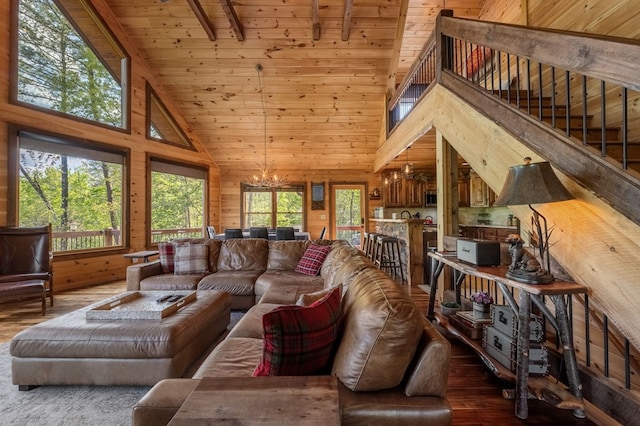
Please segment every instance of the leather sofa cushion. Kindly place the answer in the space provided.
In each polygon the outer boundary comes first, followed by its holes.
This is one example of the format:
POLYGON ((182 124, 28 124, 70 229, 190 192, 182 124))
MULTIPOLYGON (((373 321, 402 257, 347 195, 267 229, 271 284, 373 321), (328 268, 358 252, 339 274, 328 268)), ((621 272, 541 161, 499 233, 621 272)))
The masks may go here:
POLYGON ((404 391, 405 395, 410 397, 417 396, 434 396, 445 397, 448 379, 448 374, 451 355, 450 343, 445 337, 441 335, 427 319, 423 317, 423 330, 419 344, 418 343, 417 353, 409 369, 409 373, 404 391))
POLYGON ((327 256, 322 266, 320 273, 327 283, 327 287, 332 287, 333 276, 340 267, 351 260, 352 257, 362 255, 362 252, 353 246, 346 244, 335 244, 327 256))
POLYGON ((265 313, 270 312, 277 307, 282 306, 281 304, 267 303, 261 303, 248 310, 228 334, 227 338, 242 337, 247 338, 262 339, 263 335, 262 321, 262 317, 265 313))
POLYGON ((153 275, 140 281, 140 290, 160 290, 164 291, 187 290, 195 290, 201 279, 207 275, 203 274, 183 275, 174 275, 172 272, 167 274, 153 275))
POLYGON ((256 280, 262 272, 255 270, 233 270, 229 271, 223 270, 219 270, 214 274, 210 274, 203 277, 199 282, 197 286, 198 290, 219 290, 228 292, 234 295, 254 295, 254 284, 256 280))
POLYGON ((422 316, 414 303, 403 289, 380 270, 373 268, 367 268, 359 273, 350 284, 343 299, 343 334, 334 361, 332 371, 346 387, 353 391, 372 391, 392 388, 400 384, 413 357, 423 329, 422 316))
POLYGON ((343 287, 343 291, 346 292, 353 279, 364 269, 373 267, 372 263, 363 255, 359 253, 350 256, 350 261, 342 263, 338 268, 325 279, 325 287, 332 287, 342 285, 343 287))
MULTIPOLYGON (((297 286, 314 287, 320 289, 324 287, 324 279, 320 276, 312 276, 299 273, 292 270, 268 270, 260 275, 255 282, 255 293, 258 297, 264 295, 270 288, 279 287, 297 286)), ((294 299, 291 303, 295 303, 294 299)))
POLYGON ((231 338, 227 337, 219 344, 205 360, 195 373, 193 378, 212 377, 246 377, 251 378, 254 370, 261 358, 263 345, 262 338, 258 339, 238 337, 231 338))
POLYGON ((217 266, 217 271, 232 270, 242 270, 247 271, 254 270, 263 271, 267 269, 268 249, 269 241, 264 239, 230 239, 223 242, 221 248, 217 266))
POLYGON ((352 426, 356 425, 377 426, 399 425, 406 426, 450 426, 452 421, 452 410, 447 398, 425 397, 417 397, 407 398, 400 387, 372 392, 351 392, 342 383, 338 384, 342 426, 352 426))
POLYGON ((307 240, 269 240, 269 248, 267 268, 269 270, 294 270, 300 259, 305 252, 311 241, 307 240))
POLYGON ((322 289, 321 284, 316 284, 314 285, 278 285, 269 287, 260 298, 258 303, 295 304, 302 295, 315 292, 322 289))

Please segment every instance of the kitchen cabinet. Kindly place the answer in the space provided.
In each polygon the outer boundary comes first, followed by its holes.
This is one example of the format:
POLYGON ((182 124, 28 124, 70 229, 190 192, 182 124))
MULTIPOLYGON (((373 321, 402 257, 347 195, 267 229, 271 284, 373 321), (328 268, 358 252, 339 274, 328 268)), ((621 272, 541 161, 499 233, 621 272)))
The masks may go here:
POLYGON ((517 227, 502 227, 480 226, 459 226, 459 236, 464 238, 481 239, 501 242, 504 243, 508 235, 514 233, 518 233, 517 227))
POLYGON ((458 207, 470 207, 470 189, 469 174, 463 175, 459 177, 458 182, 458 207))
POLYGON ((410 179, 405 180, 406 188, 406 207, 423 207, 425 204, 425 193, 427 189, 427 184, 425 181, 410 179))
POLYGON ((405 207, 406 200, 405 193, 405 179, 399 178, 397 179, 389 178, 389 183, 383 186, 383 201, 384 207, 405 207))
POLYGON ((495 194, 482 179, 478 174, 471 170, 469 177, 469 207, 488 207, 492 205, 495 200, 495 194))

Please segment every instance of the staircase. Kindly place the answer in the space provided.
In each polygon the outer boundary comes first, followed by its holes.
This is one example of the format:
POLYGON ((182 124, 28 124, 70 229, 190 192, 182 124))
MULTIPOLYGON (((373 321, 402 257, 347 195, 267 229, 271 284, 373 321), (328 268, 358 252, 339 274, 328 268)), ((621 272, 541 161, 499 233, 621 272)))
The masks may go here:
MULTIPOLYGON (((621 128, 608 126, 603 129, 597 126, 592 126, 593 115, 571 114, 567 115, 566 105, 554 103, 551 97, 539 97, 535 94, 526 90, 512 90, 494 90, 492 93, 538 120, 547 124, 559 132, 569 137, 572 141, 597 155, 615 161, 621 166, 624 162, 624 146, 621 135, 621 128)), ((627 141, 627 168, 640 172, 640 141, 627 141)))

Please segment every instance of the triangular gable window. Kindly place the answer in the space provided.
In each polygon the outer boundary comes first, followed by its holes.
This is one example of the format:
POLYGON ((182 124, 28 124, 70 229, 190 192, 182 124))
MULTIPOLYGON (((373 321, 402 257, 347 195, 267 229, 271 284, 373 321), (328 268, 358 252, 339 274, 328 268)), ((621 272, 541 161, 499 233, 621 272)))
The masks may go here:
POLYGON ((147 84, 147 115, 147 138, 157 141, 196 150, 193 146, 183 131, 149 84, 147 84))
POLYGON ((12 73, 11 98, 13 102, 122 129, 129 128, 127 86, 129 78, 129 57, 89 2, 82 0, 13 0, 18 10, 18 26, 12 30, 17 33, 17 43, 13 45, 13 56, 17 58, 16 68, 12 73))

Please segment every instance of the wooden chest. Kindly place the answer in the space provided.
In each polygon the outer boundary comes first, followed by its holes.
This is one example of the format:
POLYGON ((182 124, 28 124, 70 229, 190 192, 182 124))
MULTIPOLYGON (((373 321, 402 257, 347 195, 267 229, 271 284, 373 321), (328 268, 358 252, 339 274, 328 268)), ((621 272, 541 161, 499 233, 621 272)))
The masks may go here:
MULTIPOLYGON (((518 318, 516 312, 515 314, 509 305, 497 305, 493 304, 491 307, 491 325, 511 338, 515 340, 518 334, 518 318)), ((539 316, 532 314, 530 324, 530 341, 540 343, 545 340, 544 325, 543 319, 539 316)))
MULTIPOLYGON (((485 351, 492 357, 502 365, 515 372, 517 368, 517 347, 516 338, 512 338, 493 326, 485 326, 482 344, 485 351)), ((532 342, 530 345, 529 356, 529 374, 534 375, 547 375, 549 372, 548 355, 547 348, 539 343, 532 342)))

